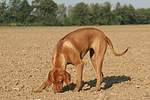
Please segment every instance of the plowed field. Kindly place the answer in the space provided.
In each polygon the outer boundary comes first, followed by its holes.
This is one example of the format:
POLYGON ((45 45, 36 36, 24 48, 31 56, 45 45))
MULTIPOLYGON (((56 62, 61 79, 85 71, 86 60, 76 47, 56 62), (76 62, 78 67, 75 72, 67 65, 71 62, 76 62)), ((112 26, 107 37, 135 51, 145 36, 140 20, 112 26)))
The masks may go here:
POLYGON ((53 86, 48 86, 40 93, 35 94, 30 91, 37 90, 41 85, 47 77, 48 73, 52 70, 52 55, 53 49, 57 42, 64 36, 70 32, 83 27, 0 27, 0 100, 63 100, 150 100, 150 25, 141 25, 137 26, 93 26, 103 31, 111 40, 114 46, 115 52, 119 53, 123 52, 127 47, 130 47, 129 51, 125 55, 118 57, 114 56, 108 46, 103 65, 103 70, 104 76, 102 84, 102 89, 97 92, 90 92, 90 89, 94 88, 96 84, 96 73, 92 64, 89 58, 89 53, 84 57, 83 61, 85 62, 84 69, 82 87, 79 92, 72 92, 76 84, 76 68, 71 65, 67 66, 67 70, 71 75, 71 83, 68 87, 64 82, 63 92, 55 94, 53 92, 53 86))

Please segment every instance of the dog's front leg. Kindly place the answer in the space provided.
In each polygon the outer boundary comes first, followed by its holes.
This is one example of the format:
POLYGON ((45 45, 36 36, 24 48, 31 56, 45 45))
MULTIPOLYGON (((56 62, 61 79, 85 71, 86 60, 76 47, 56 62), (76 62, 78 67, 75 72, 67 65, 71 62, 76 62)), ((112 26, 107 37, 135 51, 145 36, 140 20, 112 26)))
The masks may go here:
POLYGON ((82 78, 83 70, 84 62, 82 60, 81 62, 75 65, 77 71, 77 75, 76 86, 74 90, 72 91, 74 92, 78 92, 81 86, 82 78))

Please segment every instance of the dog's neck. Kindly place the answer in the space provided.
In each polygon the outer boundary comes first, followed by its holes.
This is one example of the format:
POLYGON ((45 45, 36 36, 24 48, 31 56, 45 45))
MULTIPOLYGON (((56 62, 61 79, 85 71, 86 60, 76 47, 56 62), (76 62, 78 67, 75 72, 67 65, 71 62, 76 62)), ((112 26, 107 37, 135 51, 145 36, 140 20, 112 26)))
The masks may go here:
POLYGON ((60 69, 66 70, 67 63, 64 55, 62 54, 56 53, 58 54, 54 55, 52 60, 53 68, 62 68, 60 69))

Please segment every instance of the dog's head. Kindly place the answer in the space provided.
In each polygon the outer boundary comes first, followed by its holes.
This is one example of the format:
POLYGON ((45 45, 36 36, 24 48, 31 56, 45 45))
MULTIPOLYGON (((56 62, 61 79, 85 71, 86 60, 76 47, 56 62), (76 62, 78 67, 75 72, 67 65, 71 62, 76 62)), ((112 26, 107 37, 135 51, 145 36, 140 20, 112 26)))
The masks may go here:
POLYGON ((61 69, 53 69, 53 70, 49 72, 48 79, 48 83, 50 86, 53 82, 54 89, 54 93, 58 93, 61 92, 63 85, 64 80, 66 84, 69 85, 70 85, 71 77, 71 75, 67 72, 61 69))

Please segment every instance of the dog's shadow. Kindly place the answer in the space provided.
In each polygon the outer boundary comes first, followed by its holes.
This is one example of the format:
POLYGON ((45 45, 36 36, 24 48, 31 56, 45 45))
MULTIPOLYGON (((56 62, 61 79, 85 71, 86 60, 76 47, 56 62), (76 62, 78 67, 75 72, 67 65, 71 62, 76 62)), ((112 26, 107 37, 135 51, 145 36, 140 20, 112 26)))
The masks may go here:
MULTIPOLYGON (((112 87, 114 83, 115 84, 118 84, 122 82, 129 81, 131 81, 131 78, 127 76, 123 76, 125 75, 121 76, 118 76, 104 77, 102 81, 102 83, 105 83, 104 87, 100 88, 103 90, 106 90, 112 87)), ((88 84, 89 88, 83 90, 90 90, 91 88, 96 86, 97 79, 93 80, 91 80, 87 82, 82 81, 82 86, 80 90, 84 87, 85 84, 88 84)), ((62 92, 67 92, 65 91, 73 90, 75 88, 76 84, 72 83, 68 86, 63 87, 62 92)))

